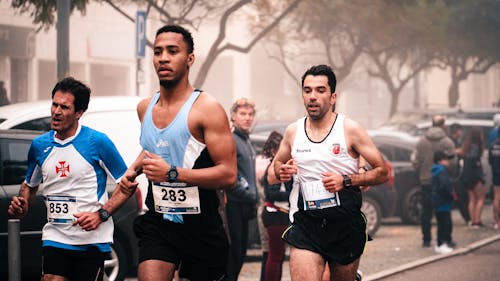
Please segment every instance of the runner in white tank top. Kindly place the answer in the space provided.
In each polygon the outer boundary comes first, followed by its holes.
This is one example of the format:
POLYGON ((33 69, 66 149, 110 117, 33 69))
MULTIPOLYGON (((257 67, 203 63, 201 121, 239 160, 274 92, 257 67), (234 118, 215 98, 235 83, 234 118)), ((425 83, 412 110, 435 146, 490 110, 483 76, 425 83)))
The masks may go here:
POLYGON ((272 182, 278 180, 285 182, 293 177, 298 183, 292 195, 297 194, 297 198, 290 198, 291 203, 297 201, 298 209, 293 216, 293 222, 283 235, 283 239, 290 244, 290 266, 292 280, 321 280, 326 261, 332 273, 332 280, 355 281, 356 273, 366 240, 366 223, 360 210, 361 204, 361 194, 359 186, 376 185, 387 180, 387 171, 383 158, 367 134, 365 129, 358 123, 332 111, 335 106, 337 96, 335 92, 336 78, 331 68, 325 65, 310 67, 302 77, 302 94, 307 116, 288 126, 278 151, 269 170, 268 180, 272 182), (358 174, 358 160, 360 156, 374 168, 362 174, 358 174))

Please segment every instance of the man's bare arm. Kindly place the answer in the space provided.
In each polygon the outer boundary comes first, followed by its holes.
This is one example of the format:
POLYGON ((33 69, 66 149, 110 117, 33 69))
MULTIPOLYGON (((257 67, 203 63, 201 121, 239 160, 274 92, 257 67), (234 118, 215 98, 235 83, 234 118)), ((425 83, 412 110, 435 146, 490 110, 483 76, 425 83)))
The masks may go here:
POLYGON ((210 156, 215 165, 211 167, 199 169, 178 168, 178 181, 199 186, 202 188, 211 189, 232 188, 236 184, 237 176, 236 146, 231 132, 228 118, 222 106, 211 96, 206 93, 202 93, 194 109, 189 118, 195 120, 200 120, 199 128, 203 134, 203 140, 210 156), (207 119, 207 113, 211 114, 207 119))
POLYGON ((296 173, 296 166, 290 160, 292 159, 291 152, 292 144, 295 137, 296 129, 296 123, 291 123, 286 129, 278 150, 269 168, 273 170, 272 174, 268 172, 268 182, 271 184, 275 184, 281 182, 279 181, 286 182, 291 180, 292 175, 296 173))
POLYGON ((350 119, 346 119, 345 127, 348 140, 352 149, 360 155, 360 156, 373 168, 365 173, 348 175, 351 177, 352 185, 359 186, 376 185, 384 182, 388 180, 388 171, 384 159, 366 131, 360 124, 350 119))
POLYGON ((9 216, 16 218, 21 218, 27 215, 29 211, 29 207, 34 203, 36 196, 37 191, 39 186, 31 188, 24 182, 22 182, 18 196, 13 196, 12 200, 9 206, 8 211, 9 216))

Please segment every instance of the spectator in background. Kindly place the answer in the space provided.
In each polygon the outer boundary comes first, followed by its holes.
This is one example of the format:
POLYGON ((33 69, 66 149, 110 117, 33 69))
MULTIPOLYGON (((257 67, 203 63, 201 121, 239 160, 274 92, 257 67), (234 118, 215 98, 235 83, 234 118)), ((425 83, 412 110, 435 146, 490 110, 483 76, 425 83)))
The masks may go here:
POLYGON ((484 185, 484 175, 481 162, 481 158, 483 151, 483 136, 482 131, 479 127, 474 127, 469 129, 459 152, 460 155, 463 159, 463 167, 460 180, 461 180, 468 193, 469 201, 469 211, 471 218, 470 226, 474 228, 484 227, 481 221, 481 217, 486 191, 484 185))
POLYGON ((443 151, 448 154, 455 154, 455 147, 452 140, 447 136, 444 130, 445 119, 444 116, 438 115, 434 115, 432 118, 432 127, 428 129, 424 136, 421 137, 417 144, 414 152, 412 156, 412 162, 419 175, 419 178, 422 190, 422 199, 421 228, 423 237, 423 247, 430 247, 430 243, 432 239, 431 230, 431 222, 433 214, 432 199, 432 188, 431 184, 432 180, 431 168, 433 164, 433 157, 435 152, 439 151, 443 151))
MULTIPOLYGON (((282 266, 285 254, 285 243, 280 237, 289 224, 289 198, 293 183, 292 180, 285 183, 271 184, 267 181, 267 174, 269 170, 268 168, 265 174, 260 181, 264 187, 265 196, 264 209, 262 215, 262 220, 268 234, 269 240, 269 253, 265 267, 265 276, 264 280, 269 281, 277 281, 281 280, 282 272, 282 266)), ((280 133, 273 131, 269 136, 264 146, 263 152, 269 159, 273 159, 279 147, 281 141, 283 137, 280 133)))
MULTIPOLYGON (((468 196, 467 191, 462 183, 459 179, 462 171, 461 159, 456 159, 459 161, 454 161, 454 163, 449 163, 451 164, 450 171, 450 176, 454 192, 455 204, 466 224, 468 224, 470 220, 470 216, 468 208, 468 196)), ((463 126, 457 123, 454 123, 449 126, 449 136, 454 143, 456 150, 456 155, 462 144, 464 131, 463 126)))
POLYGON ((229 250, 229 254, 227 268, 227 273, 228 281, 236 281, 243 264, 247 249, 249 228, 248 223, 251 219, 255 218, 257 214, 257 208, 258 196, 256 183, 255 160, 256 156, 252 144, 250 143, 249 136, 255 117, 255 103, 247 98, 240 98, 233 103, 230 114, 232 123, 234 127, 233 136, 236 144, 238 179, 235 189, 227 190, 227 196, 226 213, 231 243, 229 250))
POLYGON ((265 174, 265 171, 271 162, 271 158, 265 155, 266 154, 262 152, 256 156, 256 171, 257 187, 259 198, 257 213, 257 219, 259 235, 260 242, 262 254, 261 266, 260 281, 264 281, 265 267, 267 261, 269 245, 268 240, 268 236, 267 231, 262 221, 262 212, 264 208, 264 199, 265 197, 264 192, 264 188, 262 185, 262 178, 265 174))
POLYGON ((9 98, 8 98, 6 89, 4 85, 4 81, 1 81, 0 79, 0 106, 9 105, 10 103, 9 98))
POLYGON ((450 160, 454 158, 454 155, 448 155, 441 151, 434 152, 434 164, 432 167, 432 191, 433 207, 435 211, 435 215, 437 222, 437 243, 435 247, 435 251, 440 254, 452 252, 454 244, 451 237, 452 229, 451 211, 453 200, 452 186, 448 171, 450 168, 450 160))
POLYGON ((493 118, 494 126, 489 135, 488 142, 489 145, 491 146, 496 140, 499 134, 500 122, 500 113, 496 113, 493 118))
MULTIPOLYGON (((491 166, 492 174, 492 180, 494 192, 493 205, 493 217, 494 221, 493 228, 497 230, 500 229, 500 133, 496 139, 494 143, 490 146, 488 156, 488 161, 491 166)), ((500 128, 498 125, 497 128, 498 130, 500 128)))

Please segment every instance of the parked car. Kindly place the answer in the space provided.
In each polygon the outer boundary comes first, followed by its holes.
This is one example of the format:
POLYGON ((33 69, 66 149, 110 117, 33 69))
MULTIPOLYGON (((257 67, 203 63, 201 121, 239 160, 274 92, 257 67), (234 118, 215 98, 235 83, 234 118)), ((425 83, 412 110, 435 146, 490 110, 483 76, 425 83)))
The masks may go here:
MULTIPOLYGON (((12 197, 18 194, 21 183, 24 179, 27 169, 27 154, 32 140, 44 132, 29 130, 14 130, 0 130, 0 209, 4 218, 0 220, 0 247, 7 249, 8 238, 7 234, 8 230, 7 209, 12 197)), ((140 191, 137 191, 112 217, 115 224, 114 241, 111 253, 105 263, 105 273, 108 280, 123 280, 128 273, 134 273, 136 268, 137 254, 136 246, 137 240, 132 229, 133 221, 141 209, 142 200, 140 191)), ((21 220, 21 252, 22 280, 39 280, 41 272, 41 230, 46 221, 46 210, 44 198, 39 193, 27 216, 21 220)), ((6 252, 0 258, 0 280, 7 280, 7 272, 8 256, 6 252)), ((108 191, 110 196, 114 188, 115 184, 108 184, 108 191)))
MULTIPOLYGON (((392 164, 390 161, 386 161, 387 164, 390 171, 390 180, 385 183, 371 187, 368 191, 363 193, 363 199, 362 210, 367 218, 367 231, 370 235, 374 236, 381 224, 383 218, 389 217, 393 216, 396 211, 397 205, 397 190, 393 188, 394 176, 392 164)), ((290 123, 282 122, 260 124, 255 127, 250 136, 250 139, 257 153, 260 153, 265 142, 272 131, 276 131, 283 133, 286 127, 290 123)))
POLYGON ((411 162, 411 156, 418 140, 418 137, 401 132, 378 130, 369 130, 368 132, 377 147, 390 161, 394 170, 394 188, 397 192, 398 196, 395 215, 401 218, 401 221, 406 224, 419 224, 421 211, 421 189, 418 175, 411 162))
MULTIPOLYGON (((494 126, 493 122, 492 117, 489 119, 451 118, 447 119, 445 124, 447 128, 452 124, 456 123, 461 125, 464 129, 464 137, 467 132, 467 130, 473 127, 477 127, 481 128, 484 137, 484 141, 483 145, 484 149, 483 154, 481 159, 484 174, 484 178, 485 182, 484 185, 490 193, 489 192, 489 196, 491 196, 492 186, 492 171, 487 159, 488 148, 489 146, 488 141, 488 137, 490 133, 494 126)), ((432 126, 431 120, 426 120, 412 124, 407 124, 407 126, 399 128, 403 131, 411 135, 418 136, 418 137, 424 135, 428 128, 432 126)), ((383 129, 387 131, 387 128, 383 129)))
POLYGON ((392 116, 389 120, 379 127, 379 129, 388 129, 402 131, 407 131, 408 129, 421 122, 425 122, 431 120, 432 116, 436 114, 442 115, 449 119, 465 119, 488 120, 492 120, 494 115, 500 112, 500 107, 494 108, 471 108, 463 110, 464 109, 441 109, 419 110, 401 111, 392 116))

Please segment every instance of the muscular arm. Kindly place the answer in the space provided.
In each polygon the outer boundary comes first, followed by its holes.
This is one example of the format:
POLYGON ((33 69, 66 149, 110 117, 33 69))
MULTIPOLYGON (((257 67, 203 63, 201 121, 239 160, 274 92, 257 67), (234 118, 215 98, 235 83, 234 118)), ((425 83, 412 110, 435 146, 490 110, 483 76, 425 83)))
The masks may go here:
POLYGON ((352 178, 352 185, 359 186, 376 185, 384 182, 388 180, 388 172, 387 167, 383 158, 364 128, 358 123, 350 119, 346 119, 345 127, 347 143, 353 151, 358 154, 373 168, 365 173, 348 175, 352 178))
POLYGON ((221 105, 212 97, 205 93, 202 93, 196 106, 196 111, 188 118, 194 120, 200 120, 201 124, 200 128, 203 134, 203 140, 214 163, 213 167, 198 169, 194 169, 180 168, 178 180, 187 183, 210 189, 231 188, 235 185, 237 178, 236 146, 230 128, 229 121, 225 112, 221 105), (207 116, 208 111, 210 115, 208 119, 207 116))

